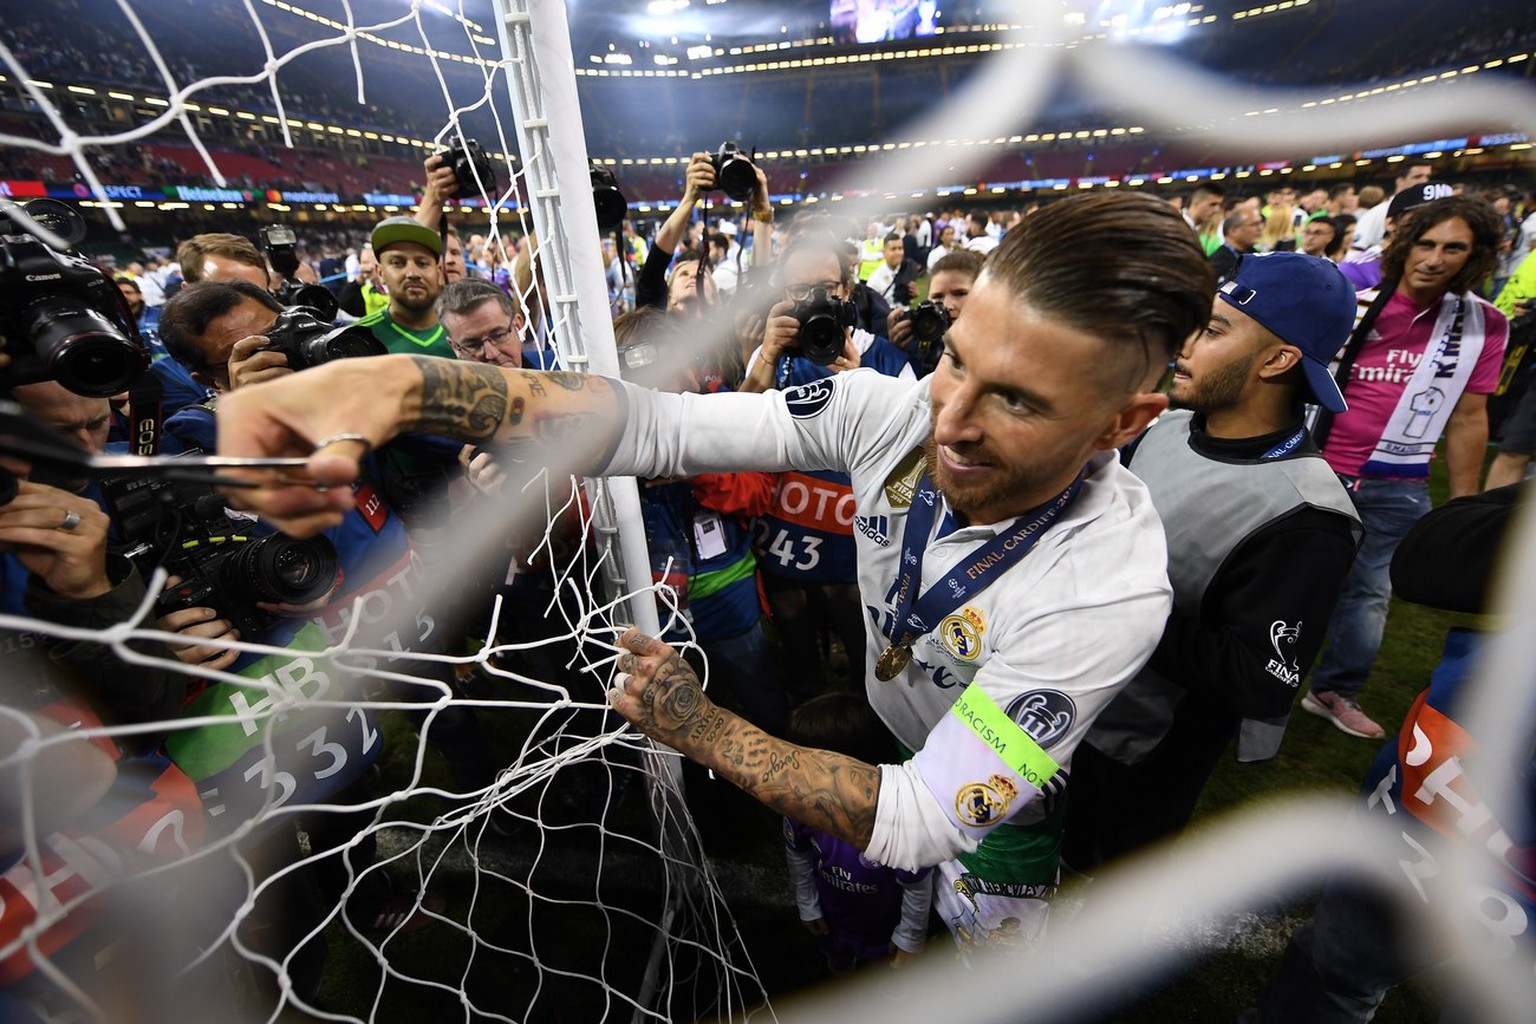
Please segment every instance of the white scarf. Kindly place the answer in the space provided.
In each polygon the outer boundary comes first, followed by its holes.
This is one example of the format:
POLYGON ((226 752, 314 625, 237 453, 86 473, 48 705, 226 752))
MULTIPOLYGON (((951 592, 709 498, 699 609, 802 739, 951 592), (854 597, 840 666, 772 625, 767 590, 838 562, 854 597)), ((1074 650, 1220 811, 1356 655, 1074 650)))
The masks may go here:
POLYGON ((1485 341, 1485 317, 1480 303, 1472 295, 1447 293, 1441 299, 1439 312, 1424 353, 1390 417, 1373 452, 1360 471, 1363 476, 1408 477, 1428 477, 1428 461, 1472 375, 1485 341))

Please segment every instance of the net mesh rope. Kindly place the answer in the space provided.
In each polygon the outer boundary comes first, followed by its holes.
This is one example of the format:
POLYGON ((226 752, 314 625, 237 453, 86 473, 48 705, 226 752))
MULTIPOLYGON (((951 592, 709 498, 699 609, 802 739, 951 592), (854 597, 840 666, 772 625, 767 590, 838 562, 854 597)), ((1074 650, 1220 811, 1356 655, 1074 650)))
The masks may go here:
MULTIPOLYGON (((507 599, 496 597, 475 654, 418 654, 400 641, 417 615, 452 607, 455 572, 488 554, 469 543, 432 548, 424 579, 443 590, 409 614, 356 604, 327 639, 337 685, 318 686, 314 669, 256 680, 163 663, 177 673, 231 686, 260 750, 245 778, 264 794, 254 811, 224 814, 216 795, 200 794, 211 824, 195 843, 172 815, 157 837, 180 849, 175 856, 138 858, 80 836, 39 834, 32 804, 22 803, 22 864, 10 874, 34 917, 0 951, 0 963, 23 958, 60 993, 51 1010, 61 1019, 116 1016, 88 978, 125 953, 109 950, 84 963, 46 941, 64 922, 111 902, 164 927, 183 921, 189 942, 170 942, 157 966, 170 976, 244 966, 246 983, 277 995, 209 1003, 214 1014, 233 1006, 295 1007, 325 1019, 682 1019, 742 1013, 764 994, 727 907, 730 866, 711 864, 651 748, 602 704, 629 602, 659 600, 665 623, 688 628, 664 588, 611 586, 620 577, 608 524, 593 520, 606 501, 554 465, 525 475, 494 513, 531 523, 536 542, 521 556, 543 580, 539 636, 509 636, 507 599), (518 740, 486 786, 459 786, 429 742, 441 717, 468 710, 504 721, 518 740), (294 802, 301 780, 282 777, 284 748, 307 754, 311 774, 340 769, 339 729, 351 729, 361 750, 399 750, 387 784, 375 777, 362 800, 294 802), (249 925, 281 887, 325 868, 341 872, 341 895, 308 917, 309 929, 274 944, 249 925), (325 976, 347 975, 349 991, 312 1003, 298 979, 305 950, 328 930, 351 941, 331 943, 325 976), (293 854, 277 865, 252 856, 261 839, 297 829, 293 854), (337 846, 316 841, 327 819, 358 823, 337 846), (345 909, 368 898, 372 921, 358 921, 345 909), (597 537, 592 545, 562 543, 572 535, 597 537)), ((1001 51, 950 104, 910 130, 910 138, 955 139, 949 146, 899 148, 849 170, 848 193, 880 196, 955 178, 987 157, 979 141, 1006 138, 1068 73, 1152 123, 1188 125, 1236 145, 1331 145, 1355 138, 1366 120, 1375 135, 1410 137, 1450 124, 1536 131, 1530 95, 1480 81, 1408 80, 1319 107, 1317 96, 1248 89, 1148 51, 1095 60, 1091 47, 1066 47, 1059 27, 1036 29, 1018 49, 1001 51)), ((342 1, 340 19, 265 0, 245 0, 244 10, 268 57, 258 73, 178 79, 131 3, 118 5, 165 85, 165 112, 111 135, 80 135, 5 45, 0 59, 53 127, 50 141, 0 134, 0 144, 70 158, 117 228, 123 228, 86 150, 124 145, 179 127, 223 186, 218 156, 201 139, 186 106, 207 89, 242 88, 269 93, 286 144, 290 120, 279 82, 285 66, 317 46, 350 50, 361 104, 368 86, 358 51, 409 25, 420 39, 407 50, 429 66, 442 91, 444 126, 433 142, 454 138, 460 116, 485 108, 494 119, 501 153, 518 151, 493 100, 524 67, 502 57, 460 9, 444 20, 420 3, 390 19, 363 24, 376 8, 342 1), (444 73, 443 25, 462 35, 484 78, 482 94, 456 104, 444 73), (302 16, 323 29, 306 45, 276 53, 265 19, 302 16)), ((1278 879, 1336 862, 1370 867, 1368 854, 1339 834, 1334 808, 1307 806, 1232 823, 1178 864, 1154 864, 1116 891, 1128 905, 1151 891, 1191 912, 1219 912, 1278 879)), ((1031 971, 1036 997, 1069 1001, 1094 984, 1067 967, 1073 960, 1138 964, 1149 954, 1115 926, 1111 899, 1052 929, 1053 969, 1031 971)), ((149 661, 131 642, 158 638, 148 600, 131 619, 103 633, 0 616, 2 628, 107 643, 129 664, 149 661)), ((1507 637, 1478 707, 1521 707, 1535 657, 1530 637, 1507 637)), ((492 242, 510 219, 529 234, 527 169, 546 154, 526 151, 504 190, 476 189, 502 215, 489 221, 492 242)), ((885 1020, 927 1020, 953 1009, 954 978, 880 1003, 885 1020)), ((66 738, 0 704, 0 713, 31 736, 0 757, 24 776, 66 738)), ((167 722, 76 729, 73 733, 130 745, 163 732, 167 722)), ((1536 571, 1510 573, 1504 607, 1536 606, 1536 571)), ((520 297, 525 309, 548 308, 560 338, 562 301, 547 301, 536 273, 520 297)), ((178 718, 176 731, 232 727, 228 713, 178 718)), ((1484 978, 1517 1007, 1530 979, 1484 978)), ((809 1010, 808 1019, 848 1019, 835 994, 809 1010)), ((1527 530, 1515 560, 1536 568, 1536 528, 1527 530)), ((1016 1001, 967 1010, 975 1019, 1005 1019, 1016 1001)), ((1526 722, 1492 712, 1490 729, 1513 736, 1526 722)), ((239 648, 284 658, 293 652, 241 643, 239 648)))

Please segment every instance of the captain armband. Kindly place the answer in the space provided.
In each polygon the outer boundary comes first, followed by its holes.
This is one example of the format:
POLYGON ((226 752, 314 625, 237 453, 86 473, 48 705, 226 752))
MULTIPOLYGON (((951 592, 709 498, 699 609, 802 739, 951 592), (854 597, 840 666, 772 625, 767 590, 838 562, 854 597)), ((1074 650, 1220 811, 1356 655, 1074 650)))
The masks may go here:
POLYGON ((1065 734, 1075 716, 1075 707, 1065 695, 1053 690, 1034 690, 1010 701, 1011 715, 991 699, 977 683, 970 684, 928 736, 923 749, 915 755, 911 763, 953 824, 978 840, 1043 793, 1059 769, 1040 741, 1050 745, 1065 734))

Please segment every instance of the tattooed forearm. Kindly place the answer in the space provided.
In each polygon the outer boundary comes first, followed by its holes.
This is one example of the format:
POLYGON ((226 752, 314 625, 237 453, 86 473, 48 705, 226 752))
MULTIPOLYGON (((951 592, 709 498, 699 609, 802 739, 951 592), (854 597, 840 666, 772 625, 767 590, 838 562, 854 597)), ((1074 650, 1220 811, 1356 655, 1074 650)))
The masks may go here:
POLYGON ((616 684, 636 699, 621 705, 624 715, 645 734, 673 748, 715 772, 776 811, 834 835, 865 850, 872 839, 880 786, 880 769, 841 754, 798 746, 772 736, 709 700, 692 668, 674 649, 631 632, 620 641, 628 648, 615 665, 625 682, 616 684))
POLYGON ((421 403, 415 429, 468 441, 490 440, 501 426, 509 408, 507 380, 496 367, 478 363, 421 357, 413 359, 422 375, 421 403))
POLYGON ((837 753, 805 748, 777 739, 708 700, 687 662, 675 654, 658 671, 642 698, 642 729, 712 769, 775 810, 849 841, 863 850, 872 838, 879 785, 879 769, 837 753))

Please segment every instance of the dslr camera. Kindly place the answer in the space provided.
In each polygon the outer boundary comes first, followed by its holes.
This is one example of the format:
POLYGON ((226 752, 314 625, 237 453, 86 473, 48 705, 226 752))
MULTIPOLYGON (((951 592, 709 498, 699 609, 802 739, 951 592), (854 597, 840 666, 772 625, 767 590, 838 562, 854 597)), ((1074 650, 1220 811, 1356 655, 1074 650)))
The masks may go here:
POLYGON ((339 328, 319 318, 313 308, 301 305, 291 307, 280 313, 266 334, 269 349, 284 353, 291 368, 297 372, 336 359, 386 355, 388 349, 367 329, 351 324, 339 328))
POLYGON ((627 202, 619 188, 616 176, 610 169, 595 163, 590 166, 590 177, 597 223, 599 230, 606 234, 619 228, 627 213, 627 202))
POLYGON ((734 142, 721 143, 718 153, 712 155, 710 159, 715 174, 716 186, 734 201, 745 202, 749 200, 757 183, 756 172, 753 164, 734 142))
POLYGON ((182 583, 157 597, 155 615, 196 607, 212 607, 248 640, 257 639, 281 617, 256 607, 257 601, 305 605, 331 592, 339 578, 339 563, 334 545, 324 536, 301 540, 279 533, 252 535, 256 522, 231 519, 227 501, 208 484, 171 481, 157 476, 110 478, 102 484, 108 504, 128 543, 125 554, 139 566, 146 579, 157 565, 182 578, 182 583))
POLYGON ((444 164, 452 169, 456 184, 455 195, 462 196, 475 189, 477 180, 487 194, 494 195, 498 192, 493 164, 481 145, 476 140, 462 138, 456 133, 444 149, 438 151, 436 155, 442 158, 444 164))
POLYGON ((324 320, 334 320, 339 308, 338 301, 331 291, 320 284, 308 284, 296 279, 299 262, 296 252, 296 233, 287 225, 271 225, 261 229, 259 233, 267 259, 273 268, 284 280, 273 293, 285 306, 307 306, 317 311, 324 320))
MULTIPOLYGON (((150 356, 115 282, 73 250, 57 251, 27 231, 21 222, 0 209, 0 335, 5 336, 12 364, 0 374, 11 385, 54 379, 70 391, 92 397, 108 397, 125 391, 149 367, 150 356)), ((55 200, 39 199, 22 205, 33 220, 57 234, 72 247, 86 235, 85 221, 75 210, 55 200)))
POLYGON ((942 340, 952 324, 952 320, 944 307, 931 301, 924 301, 907 312, 902 318, 911 323, 912 337, 909 355, 915 371, 921 376, 936 367, 942 351, 942 340))
POLYGON ((855 325, 857 318, 856 308, 850 301, 833 296, 827 288, 817 286, 805 298, 796 302, 790 313, 800 324, 797 340, 801 355, 818 365, 829 366, 843 354, 847 337, 847 330, 855 325))

